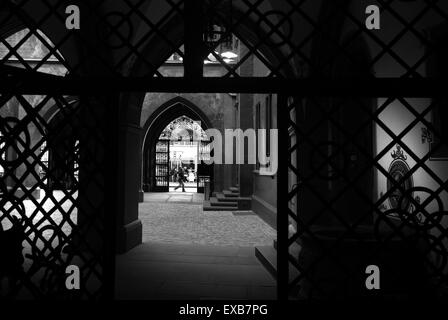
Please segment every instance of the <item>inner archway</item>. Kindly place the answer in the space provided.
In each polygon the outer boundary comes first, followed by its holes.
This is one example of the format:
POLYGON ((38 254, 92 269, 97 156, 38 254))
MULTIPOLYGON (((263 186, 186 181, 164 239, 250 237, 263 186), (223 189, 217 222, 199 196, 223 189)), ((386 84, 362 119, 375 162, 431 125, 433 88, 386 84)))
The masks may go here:
POLYGON ((200 123, 186 116, 182 116, 175 119, 164 128, 156 144, 155 152, 153 155, 155 164, 153 177, 156 190, 167 192, 175 192, 181 187, 180 192, 191 192, 204 193, 205 185, 211 178, 209 166, 202 162, 209 157, 209 140, 200 123))
POLYGON ((185 177, 185 191, 192 192, 204 193, 206 183, 213 187, 213 165, 206 165, 202 160, 208 155, 208 140, 205 131, 212 126, 206 115, 197 107, 186 99, 178 97, 163 104, 147 121, 144 127, 143 154, 143 191, 148 192, 172 192, 179 183, 181 176, 185 177), (181 170, 186 172, 179 175, 181 170))

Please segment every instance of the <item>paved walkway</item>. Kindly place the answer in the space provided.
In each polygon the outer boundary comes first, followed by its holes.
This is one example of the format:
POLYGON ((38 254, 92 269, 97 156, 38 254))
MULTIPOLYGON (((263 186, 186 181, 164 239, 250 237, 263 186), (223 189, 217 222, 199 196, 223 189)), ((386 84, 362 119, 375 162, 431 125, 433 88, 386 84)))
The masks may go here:
POLYGON ((272 245, 276 232, 251 211, 241 212, 203 212, 202 207, 202 195, 193 193, 154 193, 144 195, 145 202, 140 204, 140 218, 143 224, 143 244, 123 255, 117 256, 116 291, 116 299, 184 300, 219 299, 255 300, 276 299, 276 283, 272 277, 259 262, 255 256, 255 245, 272 245))
MULTIPOLYGON (((116 297, 122 299, 275 299, 276 295, 275 281, 256 259, 254 252, 254 245, 272 245, 276 232, 252 212, 203 212, 202 207, 203 195, 195 193, 179 193, 161 193, 145 194, 145 202, 140 205, 140 215, 144 229, 143 244, 124 255, 117 256, 116 289, 116 297)), ((64 211, 68 212, 72 221, 76 223, 77 215, 73 200, 64 198, 64 193, 56 191, 46 197, 43 193, 41 198, 37 203, 27 200, 23 202, 27 216, 33 216, 33 223, 40 223, 40 227, 54 222, 62 225, 63 233, 70 234, 71 228, 68 223, 63 223, 63 216, 59 210, 54 210, 54 203, 60 203, 64 211)), ((8 228, 7 221, 2 221, 3 228, 8 228)), ((24 243, 26 253, 30 248, 24 243)), ((52 234, 43 234, 47 239, 52 234)), ((13 204, 7 204, 7 208, 13 204)))
POLYGON ((235 300, 269 300, 276 299, 276 285, 274 279, 259 263, 254 255, 254 247, 241 247, 197 245, 164 244, 149 242, 137 247, 126 254, 117 256, 116 289, 116 299, 161 300, 218 300, 222 299, 235 300))
MULTIPOLYGON (((190 192, 195 193, 197 192, 197 182, 185 182, 184 185, 186 192, 190 192)), ((177 182, 169 182, 169 191, 172 192, 182 192, 182 189, 180 188, 179 187, 176 191, 175 188, 179 186, 179 183, 177 182)))
POLYGON ((163 243, 194 244, 203 244, 221 246, 237 246, 248 247, 272 245, 277 233, 252 211, 225 212, 221 211, 202 211, 202 204, 203 195, 194 193, 149 193, 145 195, 145 202, 139 205, 139 217, 143 225, 143 242, 152 241, 163 243))
MULTIPOLYGON (((202 204, 205 195, 201 194, 192 192, 182 192, 179 188, 177 191, 166 193, 144 193, 144 202, 147 203, 189 203, 202 204)), ((142 209, 140 207, 140 213, 142 213, 142 209)))

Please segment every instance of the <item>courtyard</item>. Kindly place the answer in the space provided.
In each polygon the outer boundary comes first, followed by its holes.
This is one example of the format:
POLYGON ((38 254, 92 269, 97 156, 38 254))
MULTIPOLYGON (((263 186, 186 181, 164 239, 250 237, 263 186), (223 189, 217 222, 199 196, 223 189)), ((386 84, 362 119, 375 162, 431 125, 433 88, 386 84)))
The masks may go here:
POLYGON ((239 246, 243 247, 266 246, 272 245, 277 233, 252 211, 202 211, 203 194, 191 193, 146 193, 144 200, 139 206, 139 217, 143 225, 143 242, 156 242, 178 244, 191 244, 223 246, 239 246))

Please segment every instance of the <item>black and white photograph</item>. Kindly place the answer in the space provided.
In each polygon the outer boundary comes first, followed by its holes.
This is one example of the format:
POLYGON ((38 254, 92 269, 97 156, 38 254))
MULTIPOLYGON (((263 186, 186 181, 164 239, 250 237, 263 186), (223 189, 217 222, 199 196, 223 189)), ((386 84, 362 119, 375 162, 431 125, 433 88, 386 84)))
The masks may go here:
POLYGON ((0 301, 121 301, 174 302, 165 306, 176 319, 251 317, 263 319, 273 315, 273 306, 281 302, 294 306, 309 303, 448 301, 448 1, 438 0, 1 0, 0 5, 0 301))

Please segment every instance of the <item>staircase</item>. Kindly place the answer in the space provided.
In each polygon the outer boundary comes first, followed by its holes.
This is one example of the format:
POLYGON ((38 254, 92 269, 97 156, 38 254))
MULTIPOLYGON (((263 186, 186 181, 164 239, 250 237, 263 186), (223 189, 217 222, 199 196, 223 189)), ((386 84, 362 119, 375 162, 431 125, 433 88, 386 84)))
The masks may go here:
POLYGON ((247 210, 251 210, 251 197, 241 197, 240 192, 238 187, 230 187, 229 189, 222 192, 213 192, 211 197, 209 201, 204 201, 203 210, 206 211, 228 211, 247 210))

